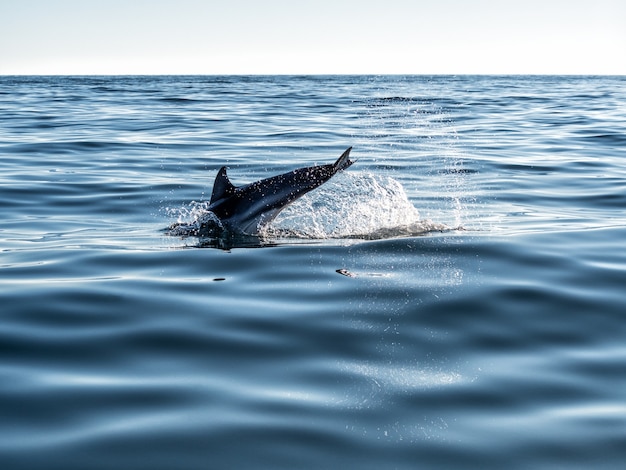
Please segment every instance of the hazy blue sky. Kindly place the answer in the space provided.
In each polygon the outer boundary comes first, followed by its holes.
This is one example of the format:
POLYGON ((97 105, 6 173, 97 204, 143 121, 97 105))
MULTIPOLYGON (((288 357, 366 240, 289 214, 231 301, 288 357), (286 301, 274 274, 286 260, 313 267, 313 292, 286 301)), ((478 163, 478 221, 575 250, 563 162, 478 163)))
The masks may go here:
POLYGON ((0 0, 0 74, 145 74, 300 73, 307 74, 340 73, 522 73, 626 74, 626 0, 377 0, 218 0, 0 0))

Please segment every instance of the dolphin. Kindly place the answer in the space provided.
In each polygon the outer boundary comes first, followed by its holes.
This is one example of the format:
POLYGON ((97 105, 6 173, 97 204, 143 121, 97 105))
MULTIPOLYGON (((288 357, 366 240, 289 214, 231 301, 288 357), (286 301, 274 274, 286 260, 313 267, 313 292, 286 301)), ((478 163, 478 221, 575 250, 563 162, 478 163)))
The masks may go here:
POLYGON ((201 227, 195 230, 196 234, 205 234, 214 233, 218 230, 232 234, 258 236, 260 231, 268 224, 289 204, 323 184, 336 174, 354 163, 348 158, 353 147, 349 147, 334 163, 301 168, 279 175, 257 181, 253 183, 237 187, 233 185, 227 175, 227 169, 224 165, 218 172, 215 180, 209 205, 206 209, 215 216, 203 221, 201 227))

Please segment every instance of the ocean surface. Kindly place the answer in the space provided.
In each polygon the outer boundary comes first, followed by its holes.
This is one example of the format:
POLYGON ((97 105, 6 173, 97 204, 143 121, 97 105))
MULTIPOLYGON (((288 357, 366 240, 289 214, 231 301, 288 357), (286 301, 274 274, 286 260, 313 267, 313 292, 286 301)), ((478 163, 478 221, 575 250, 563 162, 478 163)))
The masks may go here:
POLYGON ((1 77, 0 87, 0 469, 434 469, 622 469, 626 460, 626 77, 556 76, 301 76, 1 77), (240 185, 309 165, 332 163, 351 145, 354 165, 286 209, 260 237, 241 239, 203 238, 167 227, 195 225, 204 219, 217 170, 227 164, 232 182, 240 185))

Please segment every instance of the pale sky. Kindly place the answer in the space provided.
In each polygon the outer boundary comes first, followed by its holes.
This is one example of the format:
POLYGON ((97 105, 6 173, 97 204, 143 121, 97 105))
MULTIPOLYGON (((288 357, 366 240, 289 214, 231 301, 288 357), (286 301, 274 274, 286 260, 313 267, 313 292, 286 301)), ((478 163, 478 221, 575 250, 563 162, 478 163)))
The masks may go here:
POLYGON ((0 74, 397 74, 626 74, 626 0, 312 0, 0 0, 0 74))

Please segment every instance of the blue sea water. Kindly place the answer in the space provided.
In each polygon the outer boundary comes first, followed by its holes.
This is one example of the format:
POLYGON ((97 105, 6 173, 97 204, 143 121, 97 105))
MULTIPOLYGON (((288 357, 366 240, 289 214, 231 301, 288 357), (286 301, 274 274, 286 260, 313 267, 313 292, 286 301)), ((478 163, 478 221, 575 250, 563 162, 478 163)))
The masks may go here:
POLYGON ((620 469, 626 456, 626 78, 578 76, 340 76, 4 77, 0 79, 0 464, 1 469, 443 468, 510 469, 620 469), (262 238, 235 244, 166 231, 172 223, 195 224, 204 216, 217 170, 224 164, 237 185, 313 164, 331 163, 350 145, 356 164, 284 211, 262 238))

